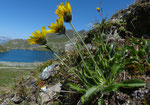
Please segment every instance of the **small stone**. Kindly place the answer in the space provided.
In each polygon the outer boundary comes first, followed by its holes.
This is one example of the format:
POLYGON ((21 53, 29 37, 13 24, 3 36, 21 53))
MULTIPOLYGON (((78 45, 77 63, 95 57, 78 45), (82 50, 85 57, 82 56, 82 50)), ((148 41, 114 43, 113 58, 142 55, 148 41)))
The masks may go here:
POLYGON ((51 75, 51 73, 54 69, 57 64, 53 64, 49 66, 44 69, 40 76, 41 79, 43 80, 47 80, 51 75))
POLYGON ((147 89, 143 92, 148 93, 149 90, 147 89))
POLYGON ((16 104, 18 104, 22 102, 22 99, 18 96, 14 96, 12 99, 12 101, 16 104))
POLYGON ((7 98, 3 101, 4 102, 0 104, 1 105, 9 105, 10 101, 10 100, 11 99, 7 98))
POLYGON ((57 84, 47 88, 46 91, 42 91, 40 94, 40 96, 42 100, 42 102, 43 104, 49 102, 52 98, 53 100, 53 98, 56 94, 56 92, 60 92, 62 84, 60 82, 58 83, 57 84))

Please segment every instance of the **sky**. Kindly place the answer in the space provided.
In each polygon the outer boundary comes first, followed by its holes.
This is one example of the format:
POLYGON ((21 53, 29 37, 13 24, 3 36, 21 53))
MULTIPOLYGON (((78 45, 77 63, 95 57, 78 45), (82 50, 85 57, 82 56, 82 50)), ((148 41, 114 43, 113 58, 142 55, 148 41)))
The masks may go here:
MULTIPOLYGON (((8 37, 14 39, 27 39, 30 35, 31 37, 31 33, 37 30, 41 30, 41 27, 44 26, 48 29, 47 27, 51 24, 51 22, 55 23, 57 16, 55 13, 57 7, 61 2, 65 3, 66 0, 0 0, 0 37, 8 37)), ((91 24, 95 22, 102 20, 102 16, 100 16, 100 13, 96 11, 96 7, 100 7, 100 2, 101 0, 70 0, 70 4, 71 4, 73 18, 72 22, 77 30, 88 30, 91 28, 91 24)), ((108 19, 115 13, 119 10, 127 8, 130 5, 136 1, 134 0, 102 0, 102 6, 103 12, 102 11, 103 17, 108 19)), ((66 23, 65 22, 66 29, 71 29, 70 25, 66 23)))

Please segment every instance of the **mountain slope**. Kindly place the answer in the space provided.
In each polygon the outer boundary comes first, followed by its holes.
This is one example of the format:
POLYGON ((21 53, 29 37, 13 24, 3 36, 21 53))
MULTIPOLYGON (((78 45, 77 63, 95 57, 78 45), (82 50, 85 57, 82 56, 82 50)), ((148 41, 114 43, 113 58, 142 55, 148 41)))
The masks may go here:
POLYGON ((8 50, 7 49, 1 45, 0 46, 0 52, 4 52, 8 50))
MULTIPOLYGON (((47 37, 48 45, 53 49, 57 51, 60 50, 64 50, 65 46, 65 44, 69 42, 68 38, 64 35, 62 34, 60 35, 55 33, 53 34, 48 34, 47 37)), ((70 38, 74 40, 74 38, 75 40, 77 36, 73 30, 70 29, 66 31, 66 33, 70 38)), ((86 34, 86 31, 84 30, 82 30, 78 32, 83 38, 86 34)))
POLYGON ((11 40, 7 42, 4 44, 3 43, 3 47, 4 47, 10 50, 13 49, 22 49, 35 50, 39 50, 40 49, 38 45, 31 45, 24 39, 15 39, 11 40))

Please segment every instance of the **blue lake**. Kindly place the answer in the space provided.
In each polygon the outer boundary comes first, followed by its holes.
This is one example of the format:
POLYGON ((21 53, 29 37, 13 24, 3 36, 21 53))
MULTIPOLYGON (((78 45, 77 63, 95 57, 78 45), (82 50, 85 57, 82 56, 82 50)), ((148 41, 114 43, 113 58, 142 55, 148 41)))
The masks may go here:
POLYGON ((0 53, 0 61, 15 62, 41 62, 46 61, 50 59, 53 59, 54 57, 54 56, 51 52, 47 51, 40 51, 26 50, 20 50, 16 49, 18 50, 13 50, 6 52, 4 52, 0 53))

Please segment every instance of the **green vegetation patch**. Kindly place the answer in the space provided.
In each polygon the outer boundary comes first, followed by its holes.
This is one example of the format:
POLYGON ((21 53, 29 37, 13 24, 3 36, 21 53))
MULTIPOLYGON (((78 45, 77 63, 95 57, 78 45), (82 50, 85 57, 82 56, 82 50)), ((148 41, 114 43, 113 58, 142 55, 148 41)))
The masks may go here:
POLYGON ((19 77, 26 76, 24 75, 29 75, 32 69, 34 69, 35 65, 33 64, 27 64, 30 66, 25 67, 24 65, 23 67, 23 63, 21 66, 21 63, 20 64, 20 66, 17 66, 17 64, 19 64, 19 63, 15 63, 14 62, 12 63, 8 62, 10 63, 5 62, 1 62, 0 67, 0 87, 4 85, 12 84, 14 82, 14 78, 15 79, 19 77), (9 66, 6 64, 11 64, 15 66, 9 66), (16 66, 14 65, 16 64, 16 66))
POLYGON ((24 75, 26 75, 30 73, 30 70, 28 69, 20 69, 6 68, 0 68, 0 86, 6 85, 14 82, 14 79, 20 77, 24 75))

